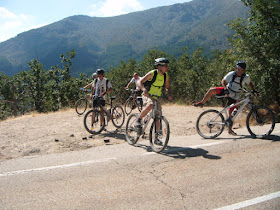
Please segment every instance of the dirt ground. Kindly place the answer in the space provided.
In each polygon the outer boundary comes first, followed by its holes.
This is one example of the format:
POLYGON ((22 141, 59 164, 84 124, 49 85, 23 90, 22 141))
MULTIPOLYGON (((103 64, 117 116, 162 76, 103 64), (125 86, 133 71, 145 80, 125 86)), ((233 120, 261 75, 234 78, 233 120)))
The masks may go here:
MULTIPOLYGON (((101 134, 93 136, 84 129, 83 120, 84 115, 78 116, 73 108, 62 111, 44 114, 33 113, 31 114, 5 120, 0 122, 0 160, 32 155, 38 155, 54 153, 59 153, 68 151, 83 150, 88 148, 106 144, 107 145, 125 143, 124 126, 118 131, 113 127, 112 122, 106 127, 107 131, 103 131, 101 134)), ((182 136, 196 134, 195 125, 196 119, 202 111, 211 108, 209 107, 203 109, 190 106, 174 105, 163 105, 163 114, 169 121, 171 132, 171 136, 182 136)))

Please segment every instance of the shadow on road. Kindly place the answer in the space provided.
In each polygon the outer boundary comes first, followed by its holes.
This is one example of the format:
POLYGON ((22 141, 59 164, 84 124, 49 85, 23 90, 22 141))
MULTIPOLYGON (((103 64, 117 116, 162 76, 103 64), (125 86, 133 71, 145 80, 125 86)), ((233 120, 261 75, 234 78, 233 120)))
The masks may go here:
MULTIPOLYGON (((208 154, 209 152, 205 150, 200 148, 196 148, 182 147, 174 147, 168 146, 167 149, 160 153, 158 154, 161 155, 162 155, 174 158, 182 159, 201 156, 208 159, 212 159, 217 160, 222 158, 219 156, 208 154)), ((133 146, 138 147, 144 149, 148 152, 153 152, 153 151, 150 146, 145 145, 141 144, 138 144, 133 146)))
POLYGON ((213 159, 217 160, 222 158, 219 156, 208 154, 209 152, 203 149, 199 148, 180 147, 168 147, 167 150, 164 151, 160 154, 167 156, 175 158, 183 159, 193 157, 197 157, 201 156, 208 159, 213 159))

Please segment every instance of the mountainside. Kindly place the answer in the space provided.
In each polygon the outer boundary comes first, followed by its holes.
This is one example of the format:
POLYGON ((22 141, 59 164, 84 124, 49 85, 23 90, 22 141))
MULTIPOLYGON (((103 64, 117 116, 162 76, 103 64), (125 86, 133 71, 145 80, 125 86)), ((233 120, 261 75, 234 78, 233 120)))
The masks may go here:
POLYGON ((175 55, 180 55, 182 47, 187 46, 191 52, 201 45, 208 52, 217 49, 224 50, 227 46, 226 38, 231 33, 225 24, 237 17, 243 18, 247 16, 249 10, 238 0, 194 0, 191 2, 156 8, 114 17, 103 18, 84 16, 73 16, 43 27, 22 33, 15 37, 0 44, 0 71, 7 75, 12 75, 24 69, 28 70, 28 62, 33 59, 38 58, 43 65, 47 69, 60 63, 59 55, 68 51, 74 50, 78 53, 73 61, 73 71, 77 73, 82 72, 91 72, 97 68, 107 68, 111 66, 118 66, 121 60, 126 61, 131 58, 139 60, 144 53, 149 49, 156 46, 168 53, 175 55))

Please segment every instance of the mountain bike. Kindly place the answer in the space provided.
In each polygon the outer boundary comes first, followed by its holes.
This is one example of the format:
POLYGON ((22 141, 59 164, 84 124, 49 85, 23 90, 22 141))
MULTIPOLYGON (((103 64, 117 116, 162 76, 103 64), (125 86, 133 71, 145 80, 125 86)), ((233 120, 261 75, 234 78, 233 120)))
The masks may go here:
MULTIPOLYGON (((75 105, 75 109, 77 113, 77 114, 82 115, 86 110, 90 103, 88 99, 90 98, 90 96, 89 98, 90 94, 83 94, 83 97, 82 97, 76 101, 75 105)), ((79 89, 82 91, 88 93, 92 92, 91 91, 87 89, 81 88, 79 89)))
POLYGON ((142 98, 141 96, 137 96, 137 93, 138 91, 134 89, 125 89, 131 91, 131 94, 127 100, 126 100, 124 108, 125 110, 125 112, 128 116, 132 111, 132 110, 136 108, 137 107, 140 113, 142 111, 143 103, 142 98))
POLYGON ((158 108, 158 98, 159 96, 154 95, 150 95, 150 96, 155 98, 155 101, 153 109, 146 117, 143 121, 142 129, 139 129, 139 126, 137 126, 137 119, 139 118, 139 114, 131 114, 128 119, 127 122, 126 126, 125 135, 127 142, 131 145, 132 145, 136 144, 142 134, 142 138, 145 138, 145 131, 151 119, 153 120, 150 128, 149 137, 150 145, 153 151, 158 153, 163 151, 167 146, 169 140, 170 132, 169 124, 167 120, 162 114, 162 113, 158 108))
POLYGON ((102 97, 100 96, 96 97, 96 95, 93 100, 93 102, 94 106, 92 110, 88 111, 84 117, 84 126, 87 131, 92 134, 98 134, 102 132, 105 128, 105 127, 111 119, 113 124, 116 128, 121 128, 125 120, 125 114, 123 109, 121 105, 117 104, 113 105, 113 100, 117 98, 115 96, 110 98, 110 103, 106 103, 102 97), (111 107, 108 109, 106 109, 105 105, 109 105, 111 107), (104 112, 99 111, 104 109, 104 112))
POLYGON ((251 97, 256 93, 253 91, 248 91, 244 90, 245 96, 243 100, 238 101, 238 102, 225 107, 220 111, 213 109, 207 110, 201 113, 198 118, 196 124, 196 129, 199 135, 207 139, 215 138, 219 136, 223 131, 226 125, 229 130, 232 126, 234 121, 239 114, 244 109, 246 105, 249 105, 250 112, 247 114, 246 123, 247 129, 251 135, 255 138, 265 138, 271 134, 275 126, 275 117, 272 111, 268 107, 264 106, 257 106, 251 101, 251 97), (234 107, 239 107, 236 112, 232 118, 229 117, 227 110, 234 107))

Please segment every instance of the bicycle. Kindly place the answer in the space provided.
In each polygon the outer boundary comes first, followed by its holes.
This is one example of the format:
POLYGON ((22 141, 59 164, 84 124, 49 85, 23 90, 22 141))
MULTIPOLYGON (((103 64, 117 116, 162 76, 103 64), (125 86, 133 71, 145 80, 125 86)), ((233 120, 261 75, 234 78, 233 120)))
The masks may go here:
POLYGON ((229 129, 232 127, 233 123, 237 116, 241 113, 245 106, 249 104, 250 110, 248 114, 246 119, 246 123, 247 129, 251 135, 255 138, 265 138, 271 134, 275 126, 275 117, 272 111, 268 107, 260 105, 261 106, 256 106, 251 100, 251 96, 256 92, 252 91, 248 91, 244 90, 245 94, 245 98, 235 103, 225 107, 220 111, 214 109, 210 109, 205 111, 200 114, 197 120, 196 125, 196 129, 199 135, 207 139, 215 138, 219 136, 223 131, 226 125, 229 129), (227 112, 228 109, 236 106, 241 106, 237 110, 231 120, 227 112), (223 114, 225 112, 226 120, 223 114))
POLYGON ((153 109, 146 117, 142 126, 142 129, 139 129, 136 124, 137 119, 139 118, 139 114, 134 113, 130 115, 127 121, 126 127, 125 134, 126 139, 129 144, 132 145, 136 144, 142 134, 142 138, 145 138, 145 131, 151 119, 153 119, 150 129, 149 136, 150 145, 153 151, 158 153, 163 151, 167 146, 169 140, 170 132, 169 124, 167 120, 162 114, 162 113, 158 108, 158 100, 159 96, 154 95, 150 95, 151 97, 155 97, 155 101, 153 109))
MULTIPOLYGON (((88 98, 89 98, 89 94, 84 94, 84 96, 76 101, 75 105, 75 109, 77 113, 77 114, 81 115, 85 112, 87 108, 89 103, 88 98)), ((89 93, 91 92, 90 90, 82 88, 80 88, 81 91, 89 93)))
POLYGON ((86 114, 84 118, 84 126, 87 131, 92 134, 98 134, 102 132, 105 128, 105 127, 111 119, 113 124, 116 128, 121 128, 125 120, 125 114, 123 109, 121 105, 117 104, 113 105, 113 100, 117 98, 115 96, 110 98, 110 103, 105 103, 103 106, 100 101, 104 99, 100 96, 97 97, 94 97, 93 102, 95 105, 92 110, 88 111, 86 114), (110 104, 110 108, 107 110, 105 106, 110 104), (104 110, 104 113, 99 110, 98 111, 98 107, 104 110), (106 115, 108 119, 106 119, 104 115, 106 115))
POLYGON ((137 96, 136 100, 135 101, 135 96, 136 96, 138 91, 134 89, 125 89, 131 91, 131 94, 127 100, 126 100, 124 108, 125 110, 125 112, 128 116, 132 111, 132 110, 136 108, 137 107, 140 113, 142 111, 143 105, 142 97, 141 96, 137 96))

